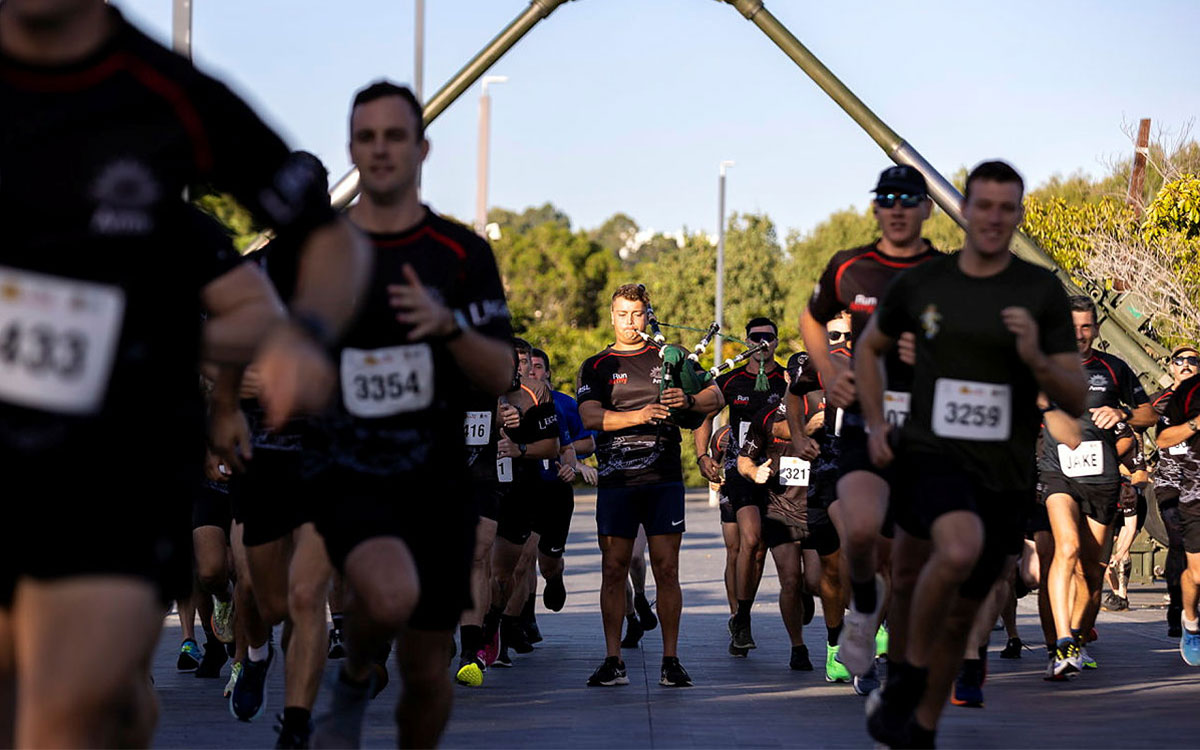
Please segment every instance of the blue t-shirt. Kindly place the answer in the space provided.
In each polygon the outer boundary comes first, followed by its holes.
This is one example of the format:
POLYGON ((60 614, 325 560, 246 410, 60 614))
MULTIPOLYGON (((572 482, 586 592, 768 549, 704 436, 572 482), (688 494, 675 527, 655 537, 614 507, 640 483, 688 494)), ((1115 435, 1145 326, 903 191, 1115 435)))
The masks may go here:
MULTIPOLYGON (((560 446, 564 448, 576 441, 595 436, 595 432, 584 428, 578 409, 578 404, 574 398, 561 392, 551 391, 558 419, 560 446)), ((544 461, 541 473, 542 479, 549 481, 557 481, 558 461, 544 461)), ((588 453, 577 453, 577 458, 581 460, 592 454, 588 453)))

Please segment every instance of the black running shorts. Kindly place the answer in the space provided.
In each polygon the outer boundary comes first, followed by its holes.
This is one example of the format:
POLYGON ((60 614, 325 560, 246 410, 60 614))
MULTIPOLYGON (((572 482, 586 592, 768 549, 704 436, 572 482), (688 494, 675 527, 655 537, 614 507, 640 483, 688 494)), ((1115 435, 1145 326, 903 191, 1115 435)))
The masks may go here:
POLYGON ((840 538, 832 521, 824 510, 810 507, 808 511, 808 535, 803 542, 803 549, 815 550, 821 557, 836 553, 840 548, 840 538))
POLYGON ((1184 551, 1190 554, 1200 554, 1200 502, 1192 502, 1188 503, 1179 503, 1178 509, 1182 532, 1184 551))
POLYGON ((232 510, 231 483, 200 479, 195 487, 192 511, 192 526, 193 530, 206 526, 221 528, 228 537, 232 519, 232 510))
POLYGON ((596 509, 598 535, 633 539, 637 537, 639 526, 645 527, 646 536, 673 534, 685 532, 684 511, 684 488, 681 481, 628 487, 601 487, 598 491, 596 509))
POLYGON ((1054 494, 1064 494, 1070 496, 1078 504, 1082 514, 1105 526, 1111 525, 1117 517, 1120 488, 1119 482, 1104 484, 1086 484, 1077 482, 1056 472, 1042 472, 1039 477, 1039 482, 1045 485, 1043 497, 1047 499, 1054 494))
POLYGON ((558 558, 563 556, 569 534, 574 508, 574 493, 571 485, 562 481, 540 481, 534 495, 532 530, 539 535, 538 550, 545 555, 558 558))
POLYGON ((302 476, 303 453, 299 451, 282 451, 259 447, 248 464, 246 473, 237 477, 233 498, 233 513, 235 519, 244 525, 243 542, 247 547, 270 543, 289 534, 301 525, 312 520, 313 485, 302 476))

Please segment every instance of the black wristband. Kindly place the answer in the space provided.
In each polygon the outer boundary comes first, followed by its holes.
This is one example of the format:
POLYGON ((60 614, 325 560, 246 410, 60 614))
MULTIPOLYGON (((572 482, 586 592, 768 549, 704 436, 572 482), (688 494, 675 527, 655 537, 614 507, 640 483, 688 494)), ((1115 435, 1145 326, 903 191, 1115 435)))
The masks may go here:
POLYGON ((1133 410, 1126 406, 1122 406, 1121 410, 1125 417, 1123 421, 1127 422, 1132 418, 1134 414, 1133 410))
POLYGON ((304 312, 292 313, 291 322, 301 330, 320 347, 324 349, 333 349, 336 342, 331 329, 323 319, 314 313, 304 312))

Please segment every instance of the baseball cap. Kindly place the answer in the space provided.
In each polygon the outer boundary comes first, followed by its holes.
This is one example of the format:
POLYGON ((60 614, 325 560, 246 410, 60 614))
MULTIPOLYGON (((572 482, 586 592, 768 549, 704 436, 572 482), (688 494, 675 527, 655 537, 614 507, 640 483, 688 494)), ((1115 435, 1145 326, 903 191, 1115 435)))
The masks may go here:
POLYGON ((787 372, 794 382, 803 370, 809 365, 810 358, 808 353, 803 351, 792 354, 789 358, 786 365, 787 372))
POLYGON ((879 193, 925 194, 928 192, 926 180, 919 170, 911 166, 905 165, 898 165, 886 169, 881 173, 877 185, 872 192, 879 193))
POLYGON ((1184 345, 1179 347, 1178 347, 1171 353, 1170 358, 1172 359, 1182 353, 1187 351, 1196 352, 1200 351, 1196 347, 1189 345, 1184 345))

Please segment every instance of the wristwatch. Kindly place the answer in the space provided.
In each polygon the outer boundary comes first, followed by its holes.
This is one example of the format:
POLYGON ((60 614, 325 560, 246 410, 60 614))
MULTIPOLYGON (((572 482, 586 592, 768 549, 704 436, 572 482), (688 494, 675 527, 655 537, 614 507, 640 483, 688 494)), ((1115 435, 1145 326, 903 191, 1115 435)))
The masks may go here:
POLYGON ((446 343, 456 340, 470 327, 470 323, 465 314, 460 309, 453 309, 452 312, 454 327, 447 333, 435 338, 441 342, 446 343))
POLYGON ((524 457, 527 451, 527 446, 524 442, 517 445, 521 456, 524 457))
POLYGON ((1187 421, 1187 425, 1193 433, 1200 431, 1200 425, 1197 425, 1195 418, 1187 421))
POLYGON ((1123 421, 1127 422, 1132 418, 1134 413, 1133 410, 1126 406, 1122 406, 1121 410, 1125 417, 1123 421))

